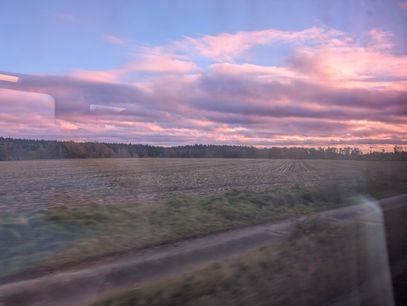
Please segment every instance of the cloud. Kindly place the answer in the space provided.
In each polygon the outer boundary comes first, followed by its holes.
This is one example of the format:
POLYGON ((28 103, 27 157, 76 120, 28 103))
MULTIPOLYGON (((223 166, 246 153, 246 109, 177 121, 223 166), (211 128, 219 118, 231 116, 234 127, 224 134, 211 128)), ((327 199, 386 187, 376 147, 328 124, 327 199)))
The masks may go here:
POLYGON ((112 83, 132 83, 134 79, 139 79, 137 73, 162 74, 176 74, 174 75, 192 73, 198 70, 197 64, 190 60, 180 55, 171 53, 164 52, 157 48, 141 48, 135 55, 135 59, 116 69, 101 71, 78 70, 71 73, 73 77, 88 81, 112 83))
POLYGON ((339 47, 307 47, 299 48, 294 56, 287 59, 287 63, 292 69, 305 74, 316 81, 333 83, 335 86, 356 87, 384 87, 396 89, 401 89, 405 88, 407 79, 406 71, 407 67, 407 55, 394 55, 379 48, 365 47, 354 45, 348 45, 339 47))
POLYGON ((403 144, 407 142, 407 55, 392 52, 395 42, 394 35, 375 28, 368 32, 369 40, 362 44, 349 35, 332 29, 315 27, 299 31, 281 31, 277 30, 253 31, 185 38, 162 46, 137 48, 131 61, 115 69, 95 71, 75 71, 66 76, 57 76, 12 74, 19 78, 18 82, 0 81, 0 88, 8 88, 0 97, 0 105, 4 110, 0 120, 1 127, 11 136, 25 135, 83 140, 139 142, 154 144, 219 143, 259 145, 378 145, 403 144), (44 93, 54 100, 56 120, 51 121, 40 116, 24 116, 25 123, 18 123, 17 112, 12 110, 13 103, 22 103, 23 109, 31 99, 38 101, 34 109, 39 111, 41 105, 35 93, 44 93), (255 46, 265 45, 277 48, 276 42, 291 43, 294 49, 282 61, 273 65, 261 65, 250 62, 249 54, 255 55, 255 46), (14 98, 17 90, 32 93, 18 99, 14 98), (201 56, 215 61, 205 65, 201 64, 201 56))
POLYGON ((119 37, 112 35, 105 35, 104 38, 105 41, 111 44, 116 45, 123 45, 125 44, 125 40, 119 37))
POLYGON ((153 48, 145 48, 138 53, 138 59, 122 67, 122 71, 126 73, 137 72, 137 71, 155 73, 188 73, 193 71, 197 69, 197 65, 193 62, 179 55, 164 52, 159 49, 153 48))
POLYGON ((369 34, 370 38, 371 38, 373 47, 375 47, 379 49, 388 49, 393 47, 394 45, 393 41, 394 37, 392 33, 384 31, 381 29, 377 28, 369 30, 369 34))
POLYGON ((188 37, 175 43, 178 48, 192 52, 196 52, 200 55, 216 61, 233 61, 236 57, 240 56, 254 47, 260 45, 268 45, 280 42, 284 42, 297 43, 306 41, 316 43, 328 43, 334 45, 352 38, 339 31, 325 28, 315 27, 300 31, 281 31, 272 29, 260 31, 245 31, 234 33, 223 33, 216 35, 207 35, 197 38, 188 37))
POLYGON ((112 83, 116 83, 120 82, 120 79, 122 75, 122 73, 120 70, 100 71, 78 70, 73 72, 72 71, 71 75, 76 78, 86 81, 97 82, 112 83))

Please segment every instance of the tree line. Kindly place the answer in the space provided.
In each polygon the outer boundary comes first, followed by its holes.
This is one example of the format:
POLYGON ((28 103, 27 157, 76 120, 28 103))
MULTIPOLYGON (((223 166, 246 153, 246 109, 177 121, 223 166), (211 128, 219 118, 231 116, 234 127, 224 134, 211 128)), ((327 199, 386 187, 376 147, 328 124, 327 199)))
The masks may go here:
POLYGON ((141 158, 145 157, 214 158, 264 158, 287 159, 341 159, 364 160, 407 160, 407 154, 402 147, 395 146, 393 152, 374 152, 364 153, 356 147, 346 147, 342 148, 330 147, 311 148, 301 147, 282 147, 260 148, 246 146, 224 145, 207 145, 201 144, 167 147, 136 144, 112 143, 85 142, 18 139, 0 137, 0 160, 24 160, 47 159, 88 158, 141 158))

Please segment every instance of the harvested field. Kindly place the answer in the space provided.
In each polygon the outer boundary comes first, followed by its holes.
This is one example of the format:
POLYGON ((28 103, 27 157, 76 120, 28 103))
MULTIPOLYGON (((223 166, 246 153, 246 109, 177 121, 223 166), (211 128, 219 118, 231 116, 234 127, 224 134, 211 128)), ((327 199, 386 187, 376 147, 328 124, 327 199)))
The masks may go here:
POLYGON ((322 182, 328 182, 361 186, 373 180, 384 184, 406 179, 407 162, 334 161, 330 160, 278 160, 238 159, 98 159, 88 160, 52 160, 9 162, 0 162, 0 212, 18 212, 35 209, 48 208, 63 205, 70 207, 80 207, 92 205, 113 205, 144 204, 179 196, 192 195, 205 196, 219 194, 232 190, 249 191, 266 191, 279 186, 289 187, 295 185, 303 187, 317 186, 322 182))
POLYGON ((79 263, 84 260, 126 250, 133 250, 235 228, 279 220, 312 212, 350 204, 349 197, 358 194, 366 194, 376 197, 383 197, 407 192, 406 162, 381 162, 310 160, 210 159, 96 159, 92 160, 61 160, 0 162, 0 265, 5 268, 0 271, 0 282, 28 270, 51 270, 59 266, 79 263))

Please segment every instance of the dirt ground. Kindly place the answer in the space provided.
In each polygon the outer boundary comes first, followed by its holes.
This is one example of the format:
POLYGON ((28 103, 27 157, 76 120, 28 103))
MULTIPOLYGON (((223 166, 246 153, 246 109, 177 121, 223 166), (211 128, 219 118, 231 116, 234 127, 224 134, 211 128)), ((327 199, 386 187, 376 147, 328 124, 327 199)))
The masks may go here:
POLYGON ((405 175, 406 162, 378 162, 356 161, 314 160, 227 159, 165 159, 97 159, 75 160, 52 160, 5 162, 0 162, 0 213, 17 212, 63 205, 74 207, 93 205, 124 205, 140 203, 149 203, 178 196, 193 195, 206 196, 233 190, 265 191, 276 186, 309 185, 316 185, 327 181, 352 183, 362 183, 369 179, 390 180, 396 176, 405 175))

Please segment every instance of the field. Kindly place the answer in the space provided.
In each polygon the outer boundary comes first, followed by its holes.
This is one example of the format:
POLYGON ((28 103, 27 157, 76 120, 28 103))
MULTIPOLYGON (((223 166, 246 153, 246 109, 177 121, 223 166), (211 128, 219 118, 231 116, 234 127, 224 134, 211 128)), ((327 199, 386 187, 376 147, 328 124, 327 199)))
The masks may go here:
POLYGON ((0 162, 0 212, 17 212, 65 205, 69 207, 84 207, 92 205, 113 205, 144 204, 175 197, 189 195, 207 196, 234 190, 266 191, 278 187, 287 187, 298 185, 302 187, 317 186, 322 182, 360 186, 368 184, 372 181, 379 181, 390 186, 396 181, 406 179, 407 162, 334 161, 330 160, 282 160, 230 159, 95 159, 93 160, 61 160, 6 162, 0 162))
POLYGON ((361 193, 382 197, 407 191, 407 162, 380 162, 309 160, 191 159, 98 159, 94 160, 61 160, 0 162, 0 263, 2 267, 0 278, 4 279, 22 272, 52 268, 119 251, 155 245, 224 230, 301 215, 310 212, 350 204, 350 196, 361 193))

